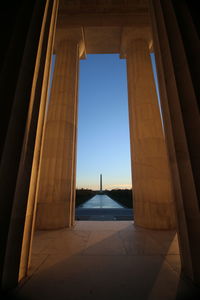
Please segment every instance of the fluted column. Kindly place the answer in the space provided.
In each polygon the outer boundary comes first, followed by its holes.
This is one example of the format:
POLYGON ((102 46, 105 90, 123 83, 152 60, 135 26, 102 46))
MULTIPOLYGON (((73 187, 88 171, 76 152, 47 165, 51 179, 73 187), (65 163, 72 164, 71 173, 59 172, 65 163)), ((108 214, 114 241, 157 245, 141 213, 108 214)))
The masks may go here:
MULTIPOLYGON (((53 42, 53 34, 57 13, 57 7, 58 1, 51 0, 45 1, 36 0, 19 2, 17 11, 12 10, 10 17, 17 21, 8 25, 7 36, 2 36, 2 43, 6 42, 6 50, 7 54, 0 84, 1 95, 9 109, 1 110, 7 120, 3 127, 4 133, 0 136, 3 137, 1 162, 0 171, 0 192, 1 196, 0 207, 0 226, 1 230, 0 263, 0 275, 1 295, 3 295, 2 290, 6 291, 15 287, 20 279, 25 275, 28 263, 27 258, 30 247, 31 229, 33 222, 34 206, 33 191, 30 197, 30 190, 34 190, 35 182, 33 178, 37 171, 37 154, 40 143, 40 134, 43 121, 46 87, 48 79, 48 75, 51 46, 53 42), (12 41, 12 44, 5 41, 12 41)), ((1 13, 3 18, 9 15, 9 5, 1 13)))
POLYGON ((198 28, 195 17, 190 13, 197 8, 197 2, 191 1, 149 0, 153 33, 155 54, 157 62, 160 91, 166 135, 170 155, 174 187, 176 198, 176 208, 178 224, 178 234, 181 260, 182 274, 200 286, 200 245, 199 241, 200 233, 200 158, 200 118, 198 100, 200 93, 199 79, 200 61, 199 55, 200 45, 198 34, 198 28), (192 9, 190 12, 189 7, 192 9))
POLYGON ((38 202, 36 224, 37 228, 44 229, 49 229, 67 227, 71 225, 72 219, 73 195, 75 171, 74 170, 75 164, 74 162, 75 158, 77 118, 77 96, 78 78, 79 56, 79 45, 77 41, 69 40, 65 40, 60 42, 57 48, 55 68, 54 73, 52 87, 44 137, 40 173, 40 180, 38 190, 38 202))
POLYGON ((155 87, 149 52, 148 44, 146 40, 137 38, 129 41, 126 52, 127 64, 128 86, 129 111, 130 129, 131 152, 134 206, 134 216, 135 224, 146 228, 159 229, 170 229, 175 227, 174 203, 168 159, 158 103, 155 87))

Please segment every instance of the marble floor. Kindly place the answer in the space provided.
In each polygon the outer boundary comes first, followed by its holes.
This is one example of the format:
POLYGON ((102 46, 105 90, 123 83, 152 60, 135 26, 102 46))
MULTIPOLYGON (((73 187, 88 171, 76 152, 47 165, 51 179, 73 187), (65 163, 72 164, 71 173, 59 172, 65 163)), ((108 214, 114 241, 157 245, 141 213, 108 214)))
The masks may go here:
POLYGON ((32 256, 32 261, 28 278, 17 288, 16 293, 17 297, 21 299, 40 300, 46 299, 71 300, 85 300, 89 299, 100 300, 110 300, 114 299, 127 300, 152 300, 195 299, 195 295, 190 298, 192 292, 188 284, 180 278, 180 261, 177 237, 176 232, 172 231, 155 231, 142 229, 134 225, 133 221, 77 221, 75 227, 71 229, 65 229, 53 231, 37 231, 34 238, 32 256))

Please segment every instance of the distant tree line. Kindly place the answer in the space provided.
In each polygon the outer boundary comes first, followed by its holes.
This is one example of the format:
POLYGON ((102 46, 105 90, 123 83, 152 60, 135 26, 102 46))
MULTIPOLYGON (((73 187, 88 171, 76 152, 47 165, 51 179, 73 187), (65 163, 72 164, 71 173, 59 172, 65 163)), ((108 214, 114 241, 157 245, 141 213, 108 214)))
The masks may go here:
POLYGON ((132 190, 128 189, 115 189, 110 191, 106 190, 105 193, 107 195, 114 200, 120 204, 128 208, 132 208, 133 206, 132 194, 132 190))

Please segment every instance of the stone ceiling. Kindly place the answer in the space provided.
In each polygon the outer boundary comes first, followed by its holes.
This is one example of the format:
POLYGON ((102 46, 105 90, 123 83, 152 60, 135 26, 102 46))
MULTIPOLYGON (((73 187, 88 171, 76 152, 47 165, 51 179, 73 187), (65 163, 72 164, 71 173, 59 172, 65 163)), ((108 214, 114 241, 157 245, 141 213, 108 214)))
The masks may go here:
POLYGON ((59 6, 57 26, 56 41, 65 36, 65 31, 74 28, 81 28, 84 41, 86 54, 103 53, 120 53, 121 42, 123 29, 126 27, 132 27, 134 30, 140 27, 149 27, 149 21, 148 0, 60 0, 59 6))
POLYGON ((144 13, 148 6, 148 0, 60 0, 59 7, 59 14, 90 13, 144 13))

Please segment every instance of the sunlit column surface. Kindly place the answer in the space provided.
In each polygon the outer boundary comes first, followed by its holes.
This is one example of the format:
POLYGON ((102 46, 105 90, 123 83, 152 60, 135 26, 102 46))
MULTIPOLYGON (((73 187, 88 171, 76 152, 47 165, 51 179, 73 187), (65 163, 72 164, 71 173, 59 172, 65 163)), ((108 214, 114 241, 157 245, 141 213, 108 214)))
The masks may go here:
POLYGON ((150 58, 147 40, 138 38, 133 40, 129 41, 126 54, 127 62, 128 86, 129 109, 130 131, 132 170, 134 202, 134 218, 136 224, 147 228, 160 229, 170 229, 175 227, 174 204, 168 160, 168 159, 157 98, 150 58))
MULTIPOLYGON (((35 192, 36 194, 37 179, 39 167, 39 159, 41 143, 42 139, 42 129, 44 124, 45 114, 45 108, 47 99, 48 87, 49 75, 50 71, 51 57, 53 52, 53 48, 57 16, 58 6, 58 1, 53 1, 52 10, 50 8, 50 1, 48 1, 46 5, 42 29, 38 51, 34 78, 33 81, 33 88, 36 83, 36 79, 38 75, 39 64, 42 53, 42 43, 44 38, 45 26, 47 26, 46 21, 49 13, 51 16, 49 27, 49 32, 46 55, 44 69, 43 80, 43 84, 41 90, 41 99, 38 120, 37 131, 34 152, 32 168, 28 200, 25 222, 22 247, 21 252, 21 257, 19 273, 19 280, 26 276, 30 262, 32 241, 34 228, 36 201, 35 192)), ((33 91, 31 96, 34 100, 35 91, 32 89, 33 91)))
POLYGON ((38 192, 38 203, 36 224, 37 228, 44 229, 59 228, 66 227, 71 225, 72 219, 74 186, 75 168, 76 131, 77 125, 77 95, 78 77, 79 55, 79 46, 77 41, 69 40, 65 40, 60 42, 57 47, 55 68, 49 105, 44 138, 40 175, 40 180, 38 192))

